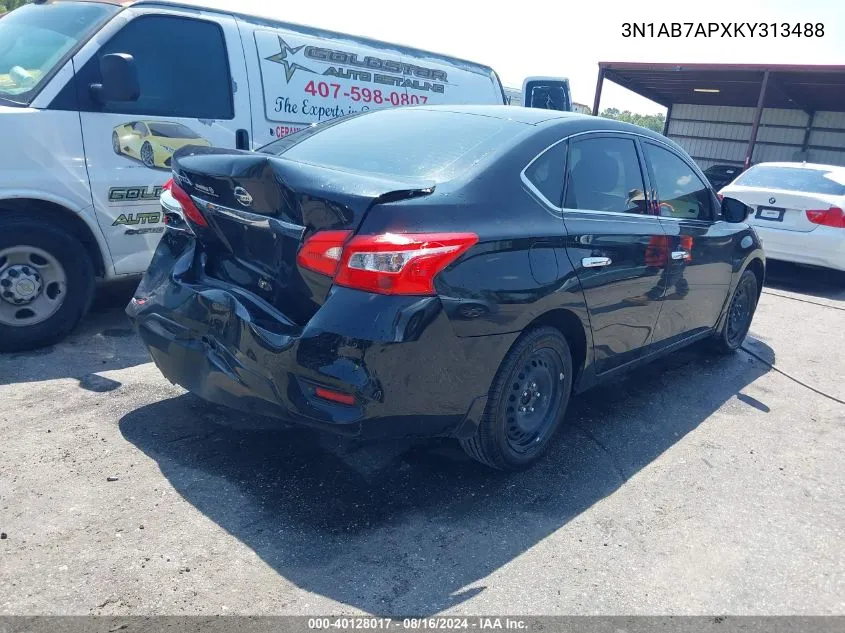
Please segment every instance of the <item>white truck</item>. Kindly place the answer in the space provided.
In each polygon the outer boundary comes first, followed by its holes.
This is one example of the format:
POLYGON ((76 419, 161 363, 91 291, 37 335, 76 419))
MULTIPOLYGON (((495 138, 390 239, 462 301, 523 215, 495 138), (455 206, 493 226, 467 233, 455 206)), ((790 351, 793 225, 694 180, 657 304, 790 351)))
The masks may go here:
MULTIPOLYGON (((169 173, 172 153, 183 145, 208 145, 252 149, 321 121, 374 108, 432 104, 504 104, 504 90, 495 72, 487 66, 411 48, 224 10, 238 3, 220 2, 221 7, 166 0, 46 0, 21 7, 0 18, 0 277, 0 353, 56 343, 76 326, 90 305, 96 283, 136 275, 145 271, 163 228, 159 197, 169 173)), ((541 107, 570 110, 566 79, 546 79, 541 87, 551 94, 541 107)))

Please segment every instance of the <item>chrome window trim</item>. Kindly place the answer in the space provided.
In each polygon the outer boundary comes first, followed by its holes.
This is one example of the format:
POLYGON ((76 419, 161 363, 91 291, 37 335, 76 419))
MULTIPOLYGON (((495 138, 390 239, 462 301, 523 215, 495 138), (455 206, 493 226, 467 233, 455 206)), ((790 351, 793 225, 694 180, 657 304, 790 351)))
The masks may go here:
MULTIPOLYGON (((529 179, 526 174, 529 167, 548 151, 559 144, 584 135, 599 134, 620 135, 641 138, 661 146, 677 156, 677 152, 669 144, 645 134, 627 131, 605 130, 589 130, 572 134, 562 138, 543 149, 526 165, 520 173, 520 177, 523 184, 530 192, 549 208, 559 213, 572 212, 596 213, 615 216, 630 217, 648 217, 658 219, 665 219, 677 221, 692 221, 711 224, 718 220, 710 221, 697 219, 677 218, 659 215, 655 216, 622 212, 582 209, 568 209, 562 206, 555 205, 544 196, 529 179)), ((688 164, 686 160, 678 156, 683 162, 688 164)))
POLYGON ((569 137, 564 137, 544 149, 533 158, 523 169, 520 173, 520 177, 524 185, 542 202, 547 206, 556 211, 562 212, 563 208, 554 204, 545 197, 526 175, 527 170, 548 151, 560 144, 568 141, 569 137))

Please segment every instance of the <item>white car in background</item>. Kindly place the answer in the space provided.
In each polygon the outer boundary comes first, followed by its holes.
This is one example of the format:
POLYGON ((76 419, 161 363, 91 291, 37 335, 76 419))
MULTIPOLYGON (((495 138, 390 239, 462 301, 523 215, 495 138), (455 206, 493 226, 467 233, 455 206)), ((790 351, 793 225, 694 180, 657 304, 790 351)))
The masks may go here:
POLYGON ((845 173, 845 167, 805 163, 771 162, 754 165, 720 191, 720 195, 736 198, 753 208, 748 220, 761 239, 767 258, 845 271, 845 173))

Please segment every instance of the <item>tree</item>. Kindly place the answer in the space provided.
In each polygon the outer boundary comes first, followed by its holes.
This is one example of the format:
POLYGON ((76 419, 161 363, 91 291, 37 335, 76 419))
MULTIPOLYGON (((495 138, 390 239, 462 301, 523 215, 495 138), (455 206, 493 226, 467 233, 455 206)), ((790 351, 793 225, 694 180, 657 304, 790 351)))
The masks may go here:
POLYGON ((629 110, 621 111, 616 108, 607 108, 599 114, 602 117, 634 124, 650 129, 659 133, 663 132, 665 118, 665 114, 644 115, 630 112, 629 110))
POLYGON ((29 2, 31 0, 3 0, 0 3, 0 14, 13 10, 29 2))

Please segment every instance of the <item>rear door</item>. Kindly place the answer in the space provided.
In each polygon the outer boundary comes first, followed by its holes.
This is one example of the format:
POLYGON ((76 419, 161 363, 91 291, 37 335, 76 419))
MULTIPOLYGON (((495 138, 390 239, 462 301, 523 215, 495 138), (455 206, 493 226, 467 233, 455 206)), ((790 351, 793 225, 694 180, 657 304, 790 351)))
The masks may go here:
POLYGON ((117 275, 144 271, 164 228, 158 200, 162 186, 169 177, 172 153, 184 145, 235 147, 238 137, 243 144, 251 127, 245 65, 236 23, 232 17, 196 11, 177 12, 158 8, 127 9, 74 58, 77 98, 79 103, 87 167, 97 219, 107 239, 117 275), (138 71, 141 93, 137 101, 97 103, 92 99, 89 86, 100 81, 99 59, 108 53, 127 53, 133 55, 138 71))
POLYGON ((665 296, 654 340, 658 344, 668 344, 710 329, 715 325, 727 298, 731 281, 735 235, 744 229, 743 224, 732 224, 716 220, 717 199, 712 190, 685 159, 665 146, 643 140, 643 147, 651 183, 651 197, 658 201, 660 220, 669 238, 670 263, 660 283, 665 296))
POLYGON ((633 137, 613 134, 592 134, 578 137, 570 143, 564 210, 564 220, 568 235, 568 254, 582 284, 593 333, 596 369, 599 374, 605 372, 642 356, 651 341, 663 298, 661 280, 665 277, 668 258, 667 237, 659 218, 649 214, 647 190, 636 143, 633 137))

